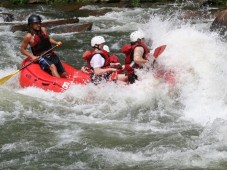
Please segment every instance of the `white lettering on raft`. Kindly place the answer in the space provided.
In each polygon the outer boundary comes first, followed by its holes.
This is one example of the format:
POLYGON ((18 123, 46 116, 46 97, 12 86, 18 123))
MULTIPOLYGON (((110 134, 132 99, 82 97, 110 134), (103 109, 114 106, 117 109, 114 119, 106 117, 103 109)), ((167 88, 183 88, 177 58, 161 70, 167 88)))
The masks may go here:
POLYGON ((66 90, 69 88, 70 84, 69 82, 64 82, 62 86, 63 89, 66 90))

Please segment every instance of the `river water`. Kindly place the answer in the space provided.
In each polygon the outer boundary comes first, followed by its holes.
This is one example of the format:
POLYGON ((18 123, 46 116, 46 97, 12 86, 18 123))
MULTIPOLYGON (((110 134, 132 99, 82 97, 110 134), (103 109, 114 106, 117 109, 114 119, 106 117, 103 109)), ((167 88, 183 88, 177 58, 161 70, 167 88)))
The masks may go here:
MULTIPOLYGON (((177 16, 181 10, 163 12, 165 5, 155 8, 116 8, 102 16, 79 17, 80 22, 93 22, 93 27, 90 32, 58 34, 51 33, 52 38, 63 42, 63 46, 55 49, 61 58, 78 69, 85 63, 81 58, 82 52, 89 48, 90 40, 95 34, 104 36, 112 52, 118 55, 121 62, 125 59, 120 51, 121 46, 129 41, 130 32, 139 29, 143 30, 146 34, 148 41, 153 40, 153 48, 166 44, 167 48, 156 62, 168 69, 174 70, 176 77, 176 85, 172 87, 165 83, 154 78, 151 71, 141 70, 140 81, 127 87, 110 84, 100 87, 92 85, 83 86, 79 85, 72 86, 66 92, 60 93, 48 92, 34 87, 20 88, 17 74, 0 87, 0 169, 86 169, 143 169, 147 170, 156 169, 227 169, 227 139, 226 135, 227 127, 227 69, 226 65, 227 59, 227 43, 216 34, 209 32, 209 27, 213 18, 201 20, 178 20, 177 16)), ((1 50, 0 67, 0 77, 6 76, 17 70, 24 57, 20 54, 19 49, 24 33, 20 31, 13 33, 8 30, 10 26, 1 24, 0 29, 0 46, 1 50)), ((73 13, 68 14, 57 10, 49 6, 38 5, 32 8, 8 9, 2 7, 0 11, 13 13, 16 17, 25 16, 23 20, 17 19, 13 22, 25 22, 30 13, 39 13, 45 21, 59 18, 72 17, 73 13)), ((94 5, 82 6, 82 9, 96 10, 106 8, 94 5)))

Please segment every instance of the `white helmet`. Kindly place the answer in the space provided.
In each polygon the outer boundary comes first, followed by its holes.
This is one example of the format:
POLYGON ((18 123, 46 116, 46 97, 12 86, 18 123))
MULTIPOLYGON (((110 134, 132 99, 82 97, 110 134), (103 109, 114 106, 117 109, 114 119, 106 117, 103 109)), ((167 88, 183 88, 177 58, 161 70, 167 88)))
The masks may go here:
POLYGON ((139 39, 145 38, 144 37, 144 33, 140 31, 135 31, 131 33, 130 36, 130 40, 131 42, 135 42, 139 39))
POLYGON ((104 45, 103 48, 103 50, 107 51, 109 54, 110 50, 109 47, 106 45, 104 45))
POLYGON ((99 45, 100 44, 105 43, 105 41, 104 37, 100 36, 96 36, 92 38, 91 41, 91 46, 94 47, 95 45, 99 45))

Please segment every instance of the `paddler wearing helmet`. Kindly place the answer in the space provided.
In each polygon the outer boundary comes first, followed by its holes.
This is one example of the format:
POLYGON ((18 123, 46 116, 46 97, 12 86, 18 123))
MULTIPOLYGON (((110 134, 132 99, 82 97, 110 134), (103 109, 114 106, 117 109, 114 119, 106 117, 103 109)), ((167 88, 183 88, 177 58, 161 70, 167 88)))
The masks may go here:
POLYGON ((126 81, 125 78, 128 78, 123 75, 117 75, 117 73, 113 80, 112 77, 112 73, 117 71, 117 69, 115 68, 111 68, 110 66, 110 62, 109 53, 105 50, 103 48, 106 42, 103 36, 94 36, 91 40, 91 50, 87 51, 85 51, 83 55, 83 59, 86 60, 87 64, 87 69, 88 67, 91 71, 92 69, 91 76, 92 82, 95 84, 97 84, 103 81, 115 80, 119 83, 126 81))
POLYGON ((125 65, 126 75, 128 76, 128 80, 130 84, 133 84, 138 78, 138 77, 135 73, 135 69, 141 68, 144 64, 148 62, 148 55, 149 51, 148 48, 145 43, 145 37, 143 32, 139 30, 140 31, 135 31, 130 34, 130 44, 127 44, 122 47, 122 51, 125 55, 126 56, 125 61, 125 65))
POLYGON ((40 57, 41 55, 47 51, 52 48, 52 44, 59 46, 62 45, 62 41, 56 41, 48 35, 47 30, 46 28, 41 26, 42 20, 40 16, 38 15, 33 14, 29 16, 28 20, 28 24, 29 30, 24 37, 22 43, 21 42, 20 52, 24 55, 28 57, 33 61, 35 62, 39 62, 39 64, 43 70, 44 70, 51 73, 53 77, 68 77, 68 76, 59 58, 55 52, 53 50, 48 53, 44 56, 40 57), (32 53, 27 50, 28 45, 32 48, 31 49, 32 53))

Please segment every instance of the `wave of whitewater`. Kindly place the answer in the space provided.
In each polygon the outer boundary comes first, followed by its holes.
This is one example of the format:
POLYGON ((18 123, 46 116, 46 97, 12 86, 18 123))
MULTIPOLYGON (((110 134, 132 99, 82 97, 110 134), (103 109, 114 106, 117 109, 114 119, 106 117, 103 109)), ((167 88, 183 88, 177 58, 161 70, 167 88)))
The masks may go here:
MULTIPOLYGON (((193 167, 213 167, 212 163, 227 159, 227 154, 225 150, 227 143, 227 139, 225 133, 227 129, 227 98, 226 93, 227 81, 226 77, 227 73, 226 59, 227 53, 226 42, 219 38, 217 34, 209 32, 210 23, 198 23, 193 25, 174 19, 166 19, 158 15, 153 16, 154 9, 146 11, 151 17, 144 22, 139 16, 144 9, 137 9, 120 11, 118 9, 103 16, 82 18, 85 21, 93 20, 97 21, 93 30, 96 34, 108 31, 119 32, 126 30, 140 29, 145 32, 148 38, 153 40, 153 48, 166 44, 167 48, 157 60, 159 64, 168 69, 174 70, 177 80, 176 85, 173 89, 166 84, 158 81, 153 76, 152 71, 143 70, 139 73, 141 81, 129 86, 117 86, 111 83, 106 86, 95 86, 91 84, 86 86, 74 85, 64 93, 47 92, 33 87, 23 89, 18 86, 18 77, 16 76, 0 89, 1 99, 1 105, 5 111, 0 111, 0 126, 5 124, 12 119, 27 117, 40 120, 49 126, 55 126, 59 125, 70 128, 59 130, 51 129, 57 137, 56 145, 47 149, 46 154, 52 150, 74 142, 83 143, 82 135, 86 129, 91 133, 90 127, 96 128, 100 126, 106 128, 106 134, 114 133, 108 137, 119 137, 122 141, 131 139, 135 140, 141 135, 156 134, 164 135, 170 143, 175 138, 186 144, 176 149, 170 145, 163 147, 165 143, 162 139, 156 143, 151 142, 144 146, 139 145, 135 150, 126 150, 124 144, 114 147, 99 147, 98 144, 91 147, 84 148, 84 152, 93 155, 93 159, 102 159, 110 168, 124 163, 134 165, 139 162, 145 163, 145 169, 151 162, 159 167, 193 167), (194 136, 182 136, 181 129, 187 133, 196 131, 194 136), (171 137, 166 135, 174 133, 171 137), (162 125, 163 121, 168 123, 162 125), (115 23, 110 25, 105 23, 115 23), (159 142, 164 144, 159 146, 159 142), (85 124, 89 126, 84 128, 85 124)), ((17 148, 28 146, 32 147, 32 143, 15 143, 11 145, 4 145, 1 149, 2 153, 17 148)), ((15 61, 8 67, 2 66, 0 72, 2 76, 10 74, 16 69, 15 61)), ((89 169, 87 164, 80 163, 61 168, 73 168, 89 169)), ((14 50, 4 52, 9 54, 7 60, 14 60, 18 54, 14 50)), ((4 39, 3 49, 9 49, 10 42, 4 39)), ((9 35, 14 43, 20 42, 9 35)), ((116 48, 120 45, 115 43, 111 48, 116 48)), ((30 156, 27 161, 33 161, 30 156)), ((39 155, 35 158, 39 159, 39 155)))
MULTIPOLYGON (((141 29, 146 33, 148 39, 154 41, 153 48, 166 43, 167 47, 163 54, 158 58, 158 62, 165 66, 165 68, 174 69, 177 77, 177 87, 180 92, 180 95, 178 99, 184 106, 183 116, 194 119, 196 121, 204 124, 217 118, 226 118, 226 92, 225 88, 227 83, 225 77, 227 71, 225 65, 227 51, 226 46, 226 42, 222 42, 216 33, 209 33, 209 23, 205 25, 201 23, 193 25, 174 20, 164 20, 159 16, 153 17, 145 22, 138 16, 145 9, 139 8, 135 10, 123 9, 121 12, 117 7, 114 12, 110 12, 103 16, 95 17, 82 18, 82 20, 101 20, 102 22, 97 22, 97 26, 103 22, 107 23, 111 20, 112 24, 117 19, 118 23, 111 26, 113 27, 119 25, 115 29, 111 28, 107 31, 121 31, 126 27, 132 29, 132 28, 141 29), (126 22, 128 24, 121 25, 126 22), (131 27, 131 25, 135 25, 135 27, 131 27)), ((133 86, 126 89, 123 87, 117 87, 118 94, 113 86, 113 94, 108 87, 95 90, 97 100, 100 100, 101 94, 110 95, 106 98, 116 98, 118 102, 127 100, 127 94, 133 94, 130 98, 137 98, 130 90, 135 91, 140 91, 137 97, 146 102, 146 90, 148 88, 152 97, 153 91, 157 91, 157 86, 151 83, 153 82, 152 72, 144 73, 150 76, 150 84, 146 85, 146 80, 139 85, 140 90, 133 86), (108 88, 108 93, 103 93, 107 90, 108 88)), ((4 43, 3 49, 11 49, 3 53, 11 55, 7 58, 14 61, 19 54, 15 48, 11 48, 9 43, 4 43)), ((81 94, 87 91, 88 95, 90 87, 80 87, 79 92, 75 91, 75 99, 83 99, 76 96, 81 96, 81 94)), ((15 65, 11 71, 11 69, 1 70, 1 75, 8 75, 10 72, 15 70, 15 65)), ((101 32, 107 30, 106 28, 93 28, 93 30, 101 32)), ((151 15, 156 9, 151 9, 145 12, 151 15)), ((68 94, 70 92, 66 92, 62 94, 56 94, 53 96, 63 96, 68 94)), ((95 9, 95 6, 87 6, 83 8, 95 9)), ((27 89, 17 89, 20 91, 30 91, 27 89)), ((13 41, 14 35, 8 39, 13 41)), ((44 96, 47 92, 42 92, 44 96)), ((77 90, 76 86, 73 90, 77 90)))

